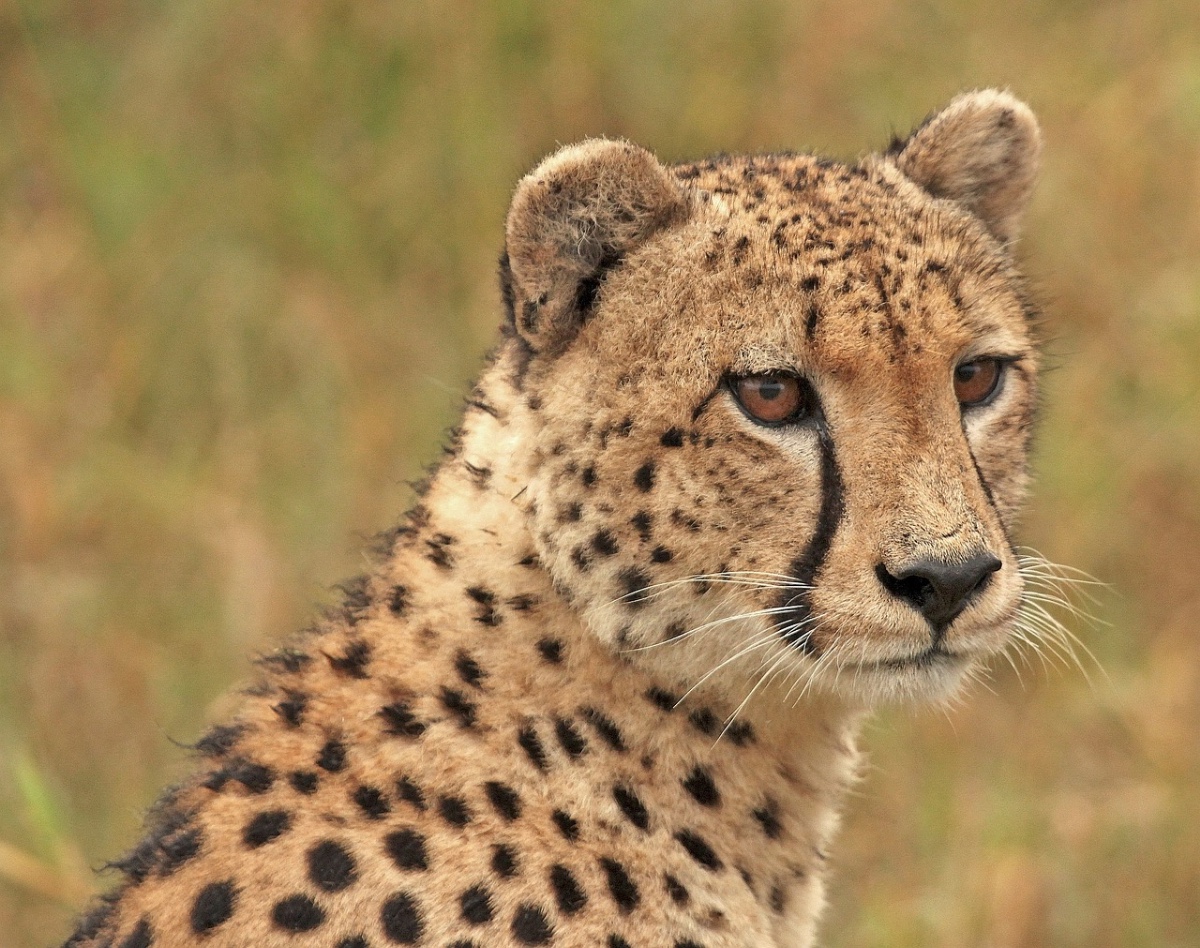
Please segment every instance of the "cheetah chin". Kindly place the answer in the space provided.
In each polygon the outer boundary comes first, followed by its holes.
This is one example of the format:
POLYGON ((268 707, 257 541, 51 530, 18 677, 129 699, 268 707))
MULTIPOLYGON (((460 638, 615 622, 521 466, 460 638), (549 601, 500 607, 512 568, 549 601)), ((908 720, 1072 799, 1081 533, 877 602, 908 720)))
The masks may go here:
POLYGON ((1027 565, 1009 540, 1023 498, 1038 367, 1034 312, 1012 249, 1037 168, 1041 137, 1030 110, 1003 91, 963 94, 904 140, 851 165, 798 153, 725 157, 668 167, 632 143, 592 140, 560 150, 519 183, 508 215, 500 271, 507 321, 443 462, 404 524, 382 537, 374 568, 349 586, 343 608, 265 659, 233 715, 196 744, 196 771, 157 805, 143 841, 115 865, 122 879, 82 921, 68 946, 607 946, 613 948, 811 946, 840 802, 857 769, 856 732, 865 711, 882 700, 944 699, 1015 638, 1027 565))

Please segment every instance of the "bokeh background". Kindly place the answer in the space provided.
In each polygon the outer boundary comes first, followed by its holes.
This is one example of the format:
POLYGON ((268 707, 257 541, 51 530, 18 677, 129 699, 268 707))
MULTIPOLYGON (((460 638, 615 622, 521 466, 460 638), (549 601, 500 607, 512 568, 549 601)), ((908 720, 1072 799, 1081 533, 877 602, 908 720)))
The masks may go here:
POLYGON ((882 712, 864 736, 872 760, 840 839, 823 944, 842 947, 1200 946, 1200 7, 1192 0, 970 2, 654 0, 285 0, 0 0, 0 946, 56 944, 81 900, 106 882, 92 870, 133 842, 144 808, 185 765, 184 751, 254 653, 304 625, 335 582, 360 567, 363 537, 397 520, 490 341, 500 310, 494 273, 504 211, 515 179, 557 144, 596 134, 627 136, 674 160, 721 150, 813 149, 849 157, 906 129, 964 87, 1007 85, 1032 104, 1045 124, 1047 162, 1021 250, 1046 305, 1052 360, 1024 542, 1104 580, 1092 623, 1069 620, 1100 663, 1031 662, 1019 676, 1005 665, 960 710, 882 712))

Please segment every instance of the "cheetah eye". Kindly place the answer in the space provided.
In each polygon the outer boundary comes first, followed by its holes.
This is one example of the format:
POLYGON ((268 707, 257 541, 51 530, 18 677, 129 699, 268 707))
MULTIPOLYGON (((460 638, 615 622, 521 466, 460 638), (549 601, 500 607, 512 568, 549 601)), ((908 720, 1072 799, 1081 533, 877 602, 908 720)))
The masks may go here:
POLYGON ((730 380, 729 386, 741 408, 755 421, 763 425, 774 426, 798 422, 812 412, 813 400, 810 388, 803 380, 793 375, 780 372, 759 374, 737 377, 730 380))
POLYGON ((954 387, 956 396, 961 406, 967 408, 983 405, 991 401, 998 391, 1004 373, 1005 363, 997 358, 981 358, 958 365, 954 373, 954 387))

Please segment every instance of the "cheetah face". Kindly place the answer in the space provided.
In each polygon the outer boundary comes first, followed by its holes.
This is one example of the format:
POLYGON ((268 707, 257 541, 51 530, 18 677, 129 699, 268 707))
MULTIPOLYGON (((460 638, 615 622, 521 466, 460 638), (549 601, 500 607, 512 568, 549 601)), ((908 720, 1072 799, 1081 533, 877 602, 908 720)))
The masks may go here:
POLYGON ((1025 490, 1028 441, 1036 398, 1037 357, 1027 302, 1009 251, 1037 162, 1038 132, 1029 111, 1008 96, 991 93, 962 97, 892 152, 850 167, 802 156, 739 158, 665 169, 646 153, 625 144, 590 143, 559 153, 521 184, 508 224, 509 291, 536 435, 528 500, 541 559, 593 631, 625 654, 686 685, 720 691, 735 707, 752 698, 793 701, 814 693, 864 703, 897 697, 944 697, 953 693, 979 660, 1006 647, 1023 591, 1010 533, 1025 490))

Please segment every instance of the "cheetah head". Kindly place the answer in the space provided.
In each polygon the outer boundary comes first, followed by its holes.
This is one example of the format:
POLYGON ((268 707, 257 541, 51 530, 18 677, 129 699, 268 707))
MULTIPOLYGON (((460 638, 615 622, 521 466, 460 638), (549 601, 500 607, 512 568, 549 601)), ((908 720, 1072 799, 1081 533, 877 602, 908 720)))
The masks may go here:
POLYGON ((1006 647, 1024 591, 1010 533, 1023 497, 1038 364, 1030 304, 1011 252, 1038 163, 1040 133, 1029 108, 1003 92, 963 95, 891 149, 849 165, 796 154, 724 158, 670 167, 628 142, 590 141, 558 151, 520 183, 508 219, 502 273, 520 386, 531 414, 528 509, 542 562, 593 633, 627 656, 689 686, 716 689, 738 704, 754 694, 796 700, 805 693, 864 704, 895 697, 941 698, 952 694, 980 660, 1006 647))

